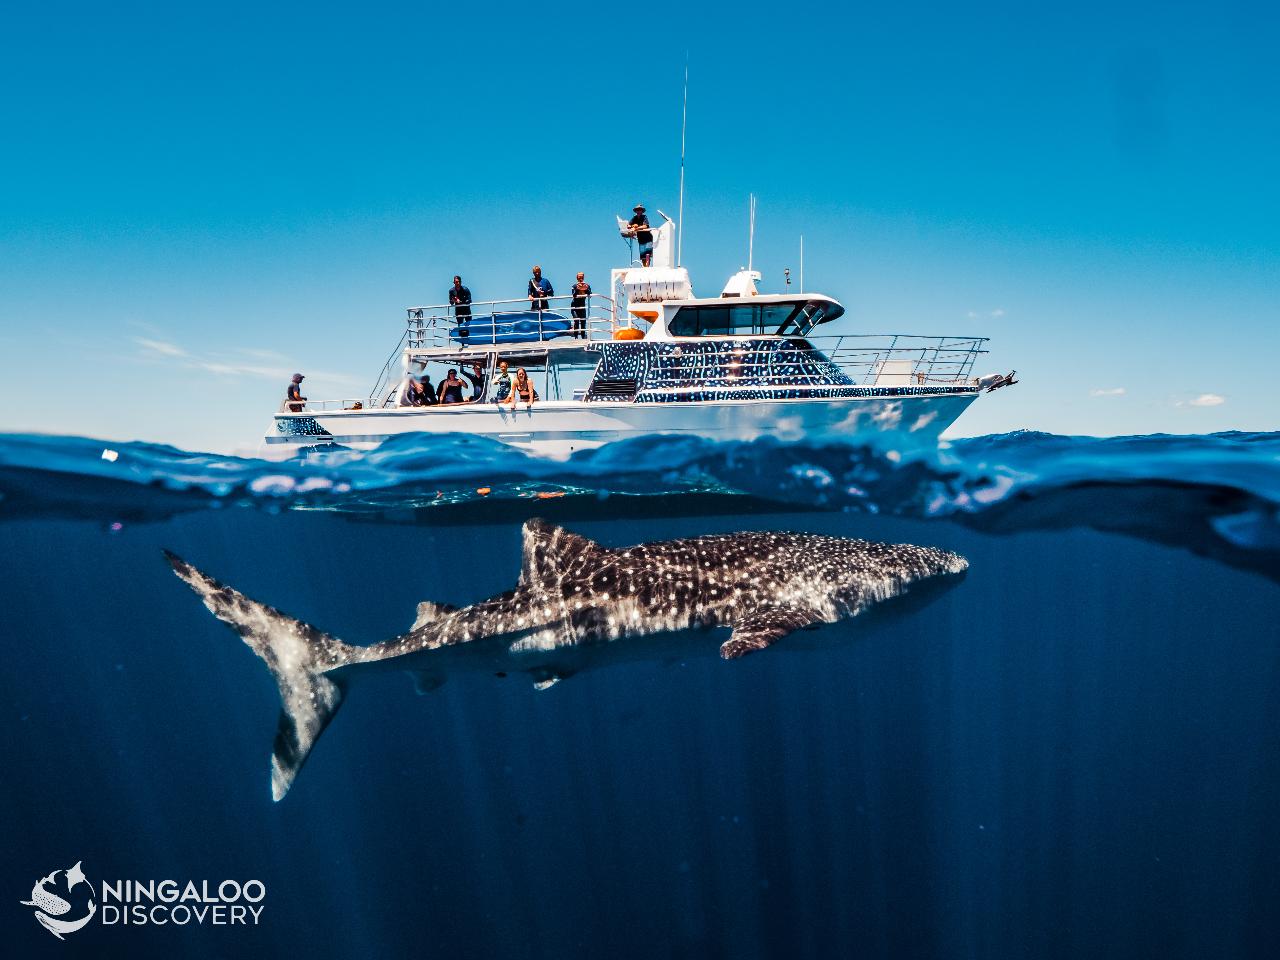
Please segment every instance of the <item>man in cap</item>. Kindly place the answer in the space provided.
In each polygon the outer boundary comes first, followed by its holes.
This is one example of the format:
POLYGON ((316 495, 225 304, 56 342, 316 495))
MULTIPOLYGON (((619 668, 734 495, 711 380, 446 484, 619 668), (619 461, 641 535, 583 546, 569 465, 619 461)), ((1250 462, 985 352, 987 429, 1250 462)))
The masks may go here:
POLYGON ((639 244, 640 261, 643 266, 647 267, 651 265, 653 250, 653 237, 643 204, 637 204, 633 209, 634 214, 628 224, 631 230, 639 244))
POLYGON ((300 388, 304 375, 300 373, 296 373, 292 376, 291 383, 287 386, 286 406, 292 412, 301 412, 305 403, 307 398, 301 395, 300 388))

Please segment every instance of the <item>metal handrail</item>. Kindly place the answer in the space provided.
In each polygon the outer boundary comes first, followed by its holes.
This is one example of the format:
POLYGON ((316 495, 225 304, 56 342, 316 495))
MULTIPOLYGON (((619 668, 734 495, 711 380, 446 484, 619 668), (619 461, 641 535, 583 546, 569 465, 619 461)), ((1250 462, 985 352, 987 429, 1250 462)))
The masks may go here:
POLYGON ((666 341, 643 346, 600 347, 607 354, 601 373, 609 377, 609 353, 615 350, 627 351, 637 390, 740 387, 767 388, 803 385, 808 387, 973 385, 972 372, 978 356, 984 353, 985 338, 853 335, 806 338, 666 341), (907 366, 888 370, 888 361, 906 361, 907 366))
POLYGON ((586 312, 583 318, 573 318, 575 296, 570 294, 539 298, 548 305, 541 311, 532 310, 532 298, 471 302, 468 326, 469 335, 465 339, 452 334, 461 327, 456 307, 446 304, 407 308, 407 348, 415 349, 523 342, 541 342, 571 335, 580 323, 586 335, 579 339, 590 341, 611 340, 617 328, 614 304, 610 298, 597 294, 587 295, 579 308, 586 312))
POLYGON ((370 391, 367 399, 363 401, 366 406, 385 405, 385 400, 380 403, 378 398, 387 396, 391 386, 393 371, 398 371, 401 366, 401 351, 405 348, 409 333, 406 329, 395 348, 389 356, 382 369, 374 386, 370 391))

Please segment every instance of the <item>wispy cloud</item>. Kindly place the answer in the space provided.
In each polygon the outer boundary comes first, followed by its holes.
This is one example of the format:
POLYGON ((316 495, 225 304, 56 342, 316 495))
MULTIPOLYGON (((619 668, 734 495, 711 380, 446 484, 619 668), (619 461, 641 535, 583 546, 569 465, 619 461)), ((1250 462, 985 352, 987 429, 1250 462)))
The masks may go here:
POLYGON ((145 351, 167 357, 186 357, 190 355, 184 349, 174 344, 165 341, 139 337, 134 337, 134 341, 145 351))
POLYGON ((1188 401, 1189 405, 1197 407, 1211 407, 1220 405, 1226 402, 1224 397, 1216 394, 1206 393, 1198 396, 1192 400, 1188 401))
POLYGON ((998 318, 1005 315, 1005 310, 1002 308, 997 308, 991 311, 990 316, 994 318, 998 318))
MULTIPOLYGON (((184 368, 204 371, 221 377, 246 377, 284 382, 295 372, 293 368, 219 357, 206 358, 194 355, 179 345, 166 341, 135 336, 134 341, 140 348, 142 358, 154 360, 160 358, 175 361, 184 368)), ((328 381, 335 384, 355 384, 357 380, 349 375, 323 371, 316 371, 309 375, 311 379, 328 381)), ((259 359, 280 359, 278 353, 248 348, 240 348, 232 352, 259 359)))
POLYGON ((1113 388, 1098 388, 1090 390, 1089 395, 1096 398, 1116 397, 1125 395, 1127 391, 1125 387, 1115 387, 1113 388))
POLYGON ((967 317, 970 319, 976 319, 978 316, 978 312, 970 309, 967 313, 967 317))

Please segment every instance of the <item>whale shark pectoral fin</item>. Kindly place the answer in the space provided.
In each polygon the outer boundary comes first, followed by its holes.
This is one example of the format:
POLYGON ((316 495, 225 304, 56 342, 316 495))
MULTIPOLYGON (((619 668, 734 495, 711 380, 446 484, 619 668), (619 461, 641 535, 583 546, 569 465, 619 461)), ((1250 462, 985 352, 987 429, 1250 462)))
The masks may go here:
POLYGON ((570 669, 561 668, 550 666, 543 666, 530 671, 534 689, 538 691, 546 691, 560 681, 572 675, 574 671, 570 669))
POLYGON ((457 610, 454 606, 427 601, 423 601, 418 604, 415 619, 410 630, 417 630, 426 625, 432 623, 457 610))
POLYGON ((733 631, 729 639, 720 646, 720 656, 726 660, 735 659, 767 647, 794 631, 823 622, 821 617, 814 612, 785 606, 769 608, 753 612, 733 624, 733 631))
POLYGON ((414 681, 415 691, 418 695, 425 695, 437 689, 445 683, 446 679, 445 675, 435 671, 427 670, 419 670, 415 671, 407 671, 414 681))
POLYGON ((518 583, 525 585, 540 583, 549 577, 557 576, 567 568, 572 560, 584 553, 602 549, 595 542, 538 518, 532 518, 523 525, 522 564, 518 583))

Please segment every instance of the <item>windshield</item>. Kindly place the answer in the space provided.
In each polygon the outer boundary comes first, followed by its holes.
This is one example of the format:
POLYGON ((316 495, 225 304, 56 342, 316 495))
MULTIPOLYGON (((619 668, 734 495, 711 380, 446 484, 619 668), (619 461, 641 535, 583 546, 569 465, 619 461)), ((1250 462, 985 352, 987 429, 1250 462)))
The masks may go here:
POLYGON ((674 336, 712 336, 794 334, 804 335, 815 325, 823 320, 834 304, 806 301, 777 303, 720 305, 716 304, 703 304, 680 307, 669 324, 669 332, 674 336))

